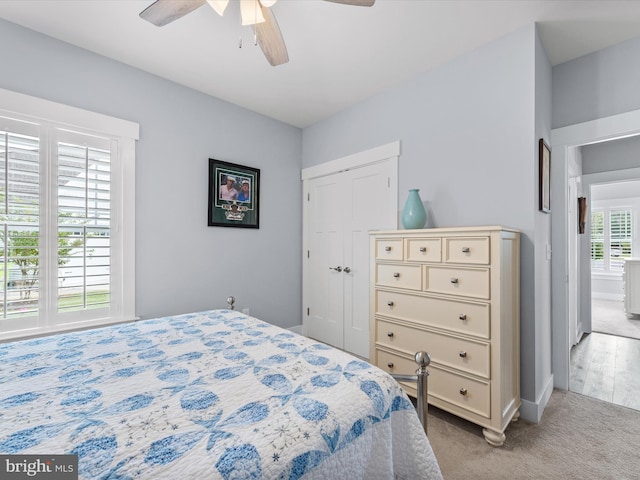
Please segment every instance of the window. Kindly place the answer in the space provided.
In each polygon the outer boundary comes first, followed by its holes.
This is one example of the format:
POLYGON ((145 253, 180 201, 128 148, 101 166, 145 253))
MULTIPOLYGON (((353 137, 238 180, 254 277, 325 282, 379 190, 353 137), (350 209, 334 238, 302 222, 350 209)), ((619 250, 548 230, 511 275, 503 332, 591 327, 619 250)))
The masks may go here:
POLYGON ((601 211, 594 211, 591 215, 591 262, 592 270, 604 270, 604 213, 601 211))
POLYGON ((26 110, 22 115, 0 110, 0 280, 0 338, 13 338, 134 319, 133 204, 127 205, 126 199, 134 199, 134 153, 137 125, 50 102, 0 90, 0 108, 6 103, 18 105, 10 111, 26 110), (42 110, 42 115, 57 121, 40 120, 37 115, 42 110))
POLYGON ((611 273, 622 272, 624 267, 624 259, 632 257, 632 209, 624 207, 613 207, 593 211, 591 215, 591 262, 592 270, 611 273))
POLYGON ((631 252, 632 234, 631 223, 632 213, 630 209, 622 210, 610 210, 610 249, 609 254, 610 270, 622 271, 624 266, 624 259, 631 258, 631 252))

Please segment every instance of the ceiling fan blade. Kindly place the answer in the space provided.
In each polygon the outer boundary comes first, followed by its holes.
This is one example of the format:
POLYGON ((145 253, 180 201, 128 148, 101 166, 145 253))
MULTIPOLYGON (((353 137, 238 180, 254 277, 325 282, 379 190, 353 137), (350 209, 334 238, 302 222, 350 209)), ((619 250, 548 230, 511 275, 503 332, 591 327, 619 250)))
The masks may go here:
POLYGON ((356 6, 370 7, 374 5, 375 1, 376 0, 325 0, 330 2, 344 4, 356 6))
POLYGON ((266 21, 255 24, 257 39, 258 43, 269 63, 273 66, 281 65, 289 61, 288 55, 284 40, 277 22, 270 8, 261 7, 262 13, 266 21))
POLYGON ((138 15, 142 18, 157 26, 163 26, 173 21, 178 19, 196 9, 204 4, 207 0, 157 0, 149 6, 138 15))

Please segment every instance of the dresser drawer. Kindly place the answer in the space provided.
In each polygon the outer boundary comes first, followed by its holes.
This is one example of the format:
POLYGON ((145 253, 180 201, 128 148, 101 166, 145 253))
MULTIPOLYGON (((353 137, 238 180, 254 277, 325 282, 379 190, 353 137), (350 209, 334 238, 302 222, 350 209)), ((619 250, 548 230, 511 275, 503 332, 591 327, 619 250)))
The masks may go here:
POLYGON ((425 291, 458 295, 477 298, 490 299, 489 269, 483 268, 458 268, 437 267, 427 266, 425 269, 425 291))
POLYGON ((490 241, 489 237, 452 237, 450 238, 444 238, 444 261, 448 263, 478 264, 487 265, 490 263, 490 241))
MULTIPOLYGON (((427 369, 429 373, 427 388, 429 396, 437 398, 489 419, 490 417, 490 384, 461 375, 440 369, 433 365, 429 365, 427 369)), ((417 367, 415 361, 381 350, 376 350, 377 366, 390 374, 415 374, 417 367)), ((411 387, 415 391, 417 382, 400 382, 411 387)))
POLYGON ((376 248, 375 257, 378 260, 403 260, 403 239, 378 239, 375 243, 375 250, 376 248))
POLYGON ((406 240, 406 246, 405 250, 406 254, 405 260, 409 261, 432 262, 441 262, 442 243, 440 238, 418 239, 410 238, 406 240))
POLYGON ((398 265, 376 264, 376 283, 379 285, 416 290, 422 290, 422 271, 420 265, 398 265))
POLYGON ((405 320, 421 323, 467 335, 480 337, 486 339, 490 338, 490 309, 489 304, 449 300, 429 297, 417 296, 410 294, 391 292, 376 289, 375 296, 375 314, 405 320))
POLYGON ((427 368, 429 373, 428 382, 428 394, 432 396, 487 418, 491 418, 490 403, 490 384, 448 371, 432 366, 427 368))
POLYGON ((489 347, 487 343, 473 341, 412 328, 408 326, 377 319, 375 335, 376 343, 403 351, 410 354, 423 350, 430 354, 431 360, 439 364, 458 369, 468 373, 486 378, 490 378, 490 362, 489 347))

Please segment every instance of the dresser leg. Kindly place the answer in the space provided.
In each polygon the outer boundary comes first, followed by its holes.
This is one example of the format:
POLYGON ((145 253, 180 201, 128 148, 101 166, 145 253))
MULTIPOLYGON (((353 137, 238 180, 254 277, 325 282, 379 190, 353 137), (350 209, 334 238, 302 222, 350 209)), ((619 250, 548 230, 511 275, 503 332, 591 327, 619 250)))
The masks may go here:
POLYGON ((511 420, 511 422, 515 422, 519 420, 520 416, 520 410, 516 411, 511 420))
POLYGON ((482 431, 486 441, 492 446, 499 447, 503 445, 506 438, 506 436, 504 433, 491 430, 485 428, 482 431))

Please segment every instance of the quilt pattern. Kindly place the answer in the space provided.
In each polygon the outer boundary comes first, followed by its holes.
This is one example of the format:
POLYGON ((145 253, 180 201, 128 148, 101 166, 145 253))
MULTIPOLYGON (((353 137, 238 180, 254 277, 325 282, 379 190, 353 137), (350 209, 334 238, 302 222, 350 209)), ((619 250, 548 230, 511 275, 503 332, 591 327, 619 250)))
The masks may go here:
POLYGON ((31 453, 78 454, 80 479, 187 478, 258 479, 297 479, 322 466, 327 459, 348 447, 380 423, 389 422, 393 415, 413 415, 413 405, 391 377, 367 363, 327 346, 234 311, 218 310, 142 321, 0 345, 0 452, 6 454, 31 453))

